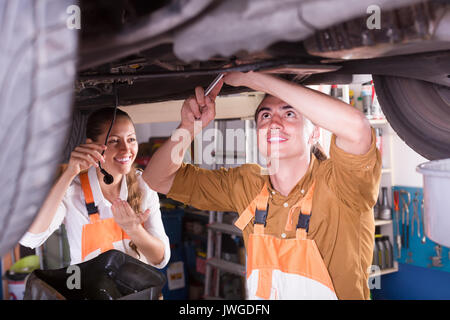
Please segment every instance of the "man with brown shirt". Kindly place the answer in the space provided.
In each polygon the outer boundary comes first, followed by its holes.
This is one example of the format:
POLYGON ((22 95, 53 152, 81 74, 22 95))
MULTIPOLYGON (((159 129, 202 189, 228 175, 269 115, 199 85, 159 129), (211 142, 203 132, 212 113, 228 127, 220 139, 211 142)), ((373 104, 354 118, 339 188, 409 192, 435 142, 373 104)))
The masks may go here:
MULTIPOLYGON (((255 72, 242 73, 233 72, 226 75, 223 81, 231 86, 245 86, 268 94, 258 107, 255 116, 257 127, 259 152, 268 159, 267 171, 256 164, 246 164, 236 168, 215 170, 208 170, 182 163, 183 156, 194 137, 194 122, 201 121, 202 128, 206 127, 215 117, 215 99, 221 89, 222 82, 205 98, 203 88, 197 87, 194 95, 184 102, 181 113, 181 123, 171 138, 153 156, 142 176, 151 188, 174 199, 203 210, 234 211, 239 213, 246 248, 253 254, 251 264, 256 270, 253 250, 259 249, 258 238, 272 248, 288 242, 294 247, 301 247, 290 262, 281 262, 279 250, 267 249, 277 262, 278 269, 286 269, 283 264, 299 269, 291 272, 311 278, 321 279, 318 290, 328 287, 332 295, 340 299, 369 299, 368 274, 372 260, 375 228, 372 210, 377 198, 381 174, 381 156, 375 145, 374 131, 363 114, 356 109, 338 100, 324 94, 272 76, 255 72), (318 126, 333 132, 330 150, 330 159, 325 159, 310 151, 319 136, 318 126), (316 242, 310 247, 317 247, 320 262, 313 262, 308 266, 299 268, 302 253, 311 251, 302 247, 305 242, 316 242), (325 274, 307 276, 302 270, 319 269, 324 264, 325 274), (305 209, 306 197, 310 199, 309 210, 305 209)), ((255 280, 247 278, 258 287, 250 296, 272 298, 294 297, 328 299, 328 293, 322 295, 310 292, 311 284, 304 284, 305 279, 300 279, 300 284, 289 289, 290 280, 284 280, 285 287, 274 289, 276 278, 271 266, 270 274, 261 269, 255 280), (300 295, 282 295, 291 290, 304 290, 300 295)), ((263 257, 263 263, 271 257, 263 257)), ((290 253, 296 250, 286 249, 290 253)))

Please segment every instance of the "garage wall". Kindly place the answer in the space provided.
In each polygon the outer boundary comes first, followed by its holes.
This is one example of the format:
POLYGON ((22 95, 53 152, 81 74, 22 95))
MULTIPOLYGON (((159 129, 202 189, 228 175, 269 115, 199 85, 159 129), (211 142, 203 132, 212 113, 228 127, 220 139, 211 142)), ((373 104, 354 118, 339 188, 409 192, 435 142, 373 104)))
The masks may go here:
MULTIPOLYGON (((150 138, 157 137, 170 137, 179 124, 179 122, 166 122, 162 123, 135 124, 137 137, 139 143, 147 142, 150 138)), ((222 144, 229 146, 234 145, 231 148, 240 155, 245 155, 245 141, 239 140, 238 143, 236 136, 240 136, 240 134, 244 134, 245 124, 243 120, 226 120, 226 130, 232 130, 231 133, 226 131, 224 133, 222 144), (228 140, 235 134, 233 141, 228 140), (238 135, 238 130, 242 131, 238 135)), ((198 160, 202 156, 202 162, 200 166, 207 169, 214 169, 214 165, 208 161, 209 157, 206 153, 211 149, 211 144, 215 145, 214 139, 210 139, 210 131, 208 134, 208 130, 214 129, 214 122, 212 122, 202 131, 202 135, 198 134, 197 138, 203 137, 201 141, 202 143, 202 148, 196 155, 198 160), (208 159, 203 158, 208 156, 208 159)), ((233 167, 245 163, 245 158, 240 158, 238 159, 230 159, 231 163, 224 161, 228 160, 223 160, 224 164, 218 166, 233 167)))
POLYGON ((429 161, 417 153, 407 145, 395 134, 393 136, 393 179, 394 185, 402 186, 417 187, 423 187, 423 178, 422 174, 417 173, 416 170, 417 165, 429 161))
POLYGON ((148 142, 149 137, 169 137, 179 124, 179 122, 166 122, 162 123, 157 123, 137 124, 135 125, 136 129, 137 139, 139 143, 148 142))

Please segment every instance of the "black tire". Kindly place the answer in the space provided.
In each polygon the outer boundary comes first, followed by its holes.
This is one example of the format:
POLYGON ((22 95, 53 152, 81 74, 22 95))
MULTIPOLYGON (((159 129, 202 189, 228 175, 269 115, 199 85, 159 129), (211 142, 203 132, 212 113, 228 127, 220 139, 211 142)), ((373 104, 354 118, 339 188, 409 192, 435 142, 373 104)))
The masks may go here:
POLYGON ((90 112, 83 111, 75 109, 72 114, 72 120, 70 132, 64 149, 62 161, 64 163, 68 163, 72 152, 75 148, 86 141, 86 126, 88 117, 90 112))
POLYGON ((398 136, 408 144, 414 150, 426 158, 430 160, 450 158, 450 88, 428 82, 413 79, 389 76, 375 76, 374 74, 373 78, 377 94, 382 110, 393 129, 397 132, 398 136))
POLYGON ((67 28, 66 21, 69 16, 66 11, 69 6, 78 2, 71 0, 14 0, 0 2, 0 163, 1 176, 0 183, 0 256, 15 246, 31 224, 54 180, 56 169, 59 164, 71 122, 73 86, 76 70, 78 31, 67 28))

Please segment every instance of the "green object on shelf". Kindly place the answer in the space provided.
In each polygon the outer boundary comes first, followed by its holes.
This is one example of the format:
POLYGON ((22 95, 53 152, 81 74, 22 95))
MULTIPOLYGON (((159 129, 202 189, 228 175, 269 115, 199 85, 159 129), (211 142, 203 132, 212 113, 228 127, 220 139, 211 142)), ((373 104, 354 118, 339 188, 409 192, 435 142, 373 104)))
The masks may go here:
POLYGON ((40 268, 39 256, 35 255, 31 255, 23 258, 17 261, 10 269, 11 272, 16 273, 30 273, 35 270, 40 268))

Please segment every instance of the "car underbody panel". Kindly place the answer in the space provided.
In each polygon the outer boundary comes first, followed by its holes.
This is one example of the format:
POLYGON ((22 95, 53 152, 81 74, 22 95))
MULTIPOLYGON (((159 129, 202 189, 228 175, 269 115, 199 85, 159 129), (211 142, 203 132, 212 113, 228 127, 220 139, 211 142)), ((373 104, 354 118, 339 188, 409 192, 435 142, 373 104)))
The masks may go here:
MULTIPOLYGON (((88 12, 82 34, 78 67, 79 73, 76 83, 76 108, 82 111, 114 105, 113 87, 117 88, 119 105, 123 106, 187 98, 192 95, 196 86, 206 87, 218 73, 233 71, 255 71, 272 73, 291 81, 304 84, 338 84, 351 83, 354 74, 373 74, 383 111, 393 127, 412 148, 429 159, 445 157, 448 153, 445 143, 450 135, 450 117, 448 97, 450 89, 450 3, 439 0, 314 0, 162 0, 149 2, 142 0, 119 0, 114 8, 105 0, 95 1, 81 0, 82 10, 88 12), (412 87, 420 95, 421 99, 415 98, 407 93, 412 87), (419 114, 421 121, 415 122, 419 114)), ((248 88, 237 88, 224 85, 221 95, 245 92, 248 88)))
MULTIPOLYGON (((327 37, 333 42, 332 34, 326 36, 327 29, 336 26, 336 30, 342 29, 342 25, 347 22, 356 35, 362 29, 366 30, 361 36, 361 45, 374 45, 374 38, 386 38, 397 41, 399 23, 414 29, 415 16, 411 16, 411 12, 428 12, 419 16, 424 20, 417 26, 422 29, 439 18, 436 8, 421 3, 414 5, 419 0, 318 0, 314 1, 296 0, 233 0, 157 1, 152 5, 144 5, 143 1, 121 0, 114 8, 105 4, 101 6, 105 1, 96 1, 96 7, 89 1, 85 0, 81 2, 83 12, 87 12, 81 46, 80 70, 133 53, 151 48, 163 43, 171 43, 176 57, 184 62, 205 61, 217 56, 229 57, 241 51, 258 52, 277 42, 285 41, 294 42, 301 41, 314 34, 327 37), (383 23, 383 30, 367 30, 368 9, 375 5, 381 9, 380 18, 383 23), (393 11, 394 8, 405 7, 402 11, 393 11), (393 16, 399 16, 398 22, 393 16), (104 15, 103 20, 97 17, 104 15), (406 14, 409 19, 403 19, 406 14), (107 51, 114 48, 114 52, 107 51)), ((422 37, 433 31, 431 25, 429 30, 420 30, 422 37)), ((439 3, 434 6, 440 7, 439 3)))
POLYGON ((328 58, 345 59, 366 59, 378 57, 410 54, 431 51, 450 50, 450 11, 447 5, 439 2, 421 2, 416 4, 392 10, 387 10, 380 12, 380 29, 375 28, 371 29, 366 26, 367 17, 359 17, 316 32, 310 37, 304 41, 305 47, 309 54, 328 58))
MULTIPOLYGON (((148 2, 136 0, 120 0, 114 10, 105 1, 104 7, 85 0, 80 2, 88 13, 82 33, 76 105, 82 109, 109 105, 113 104, 112 85, 115 81, 119 86, 119 100, 121 105, 159 101, 184 98, 191 94, 196 85, 206 86, 218 72, 255 70, 276 73, 290 80, 307 84, 330 83, 345 83, 351 81, 351 74, 376 74, 397 75, 434 82, 443 85, 450 85, 448 75, 442 67, 449 60, 450 40, 450 11, 449 5, 439 1, 386 1, 358 0, 300 1, 291 0, 163 1, 148 2), (367 8, 374 4, 380 7, 381 29, 367 29, 368 16, 367 8), (411 68, 410 59, 415 59, 418 63, 411 68)), ((249 90, 244 88, 233 88, 225 86, 222 93, 234 93, 249 90)))

